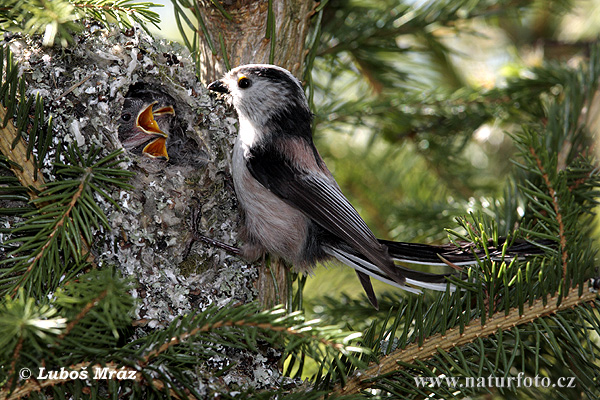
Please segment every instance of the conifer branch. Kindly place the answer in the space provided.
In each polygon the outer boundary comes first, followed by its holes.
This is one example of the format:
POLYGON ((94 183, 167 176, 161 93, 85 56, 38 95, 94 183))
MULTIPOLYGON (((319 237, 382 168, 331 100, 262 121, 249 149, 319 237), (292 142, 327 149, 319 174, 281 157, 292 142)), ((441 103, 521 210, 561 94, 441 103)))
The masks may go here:
MULTIPOLYGON (((26 397, 35 392, 39 392, 46 388, 67 383, 80 378, 75 379, 68 377, 64 378, 48 379, 39 380, 35 379, 28 379, 27 382, 12 393, 8 392, 7 389, 0 391, 0 400, 15 400, 26 397)), ((141 381, 142 377, 135 369, 125 366, 118 367, 118 363, 110 362, 103 365, 97 364, 90 366, 89 363, 83 362, 68 367, 68 371, 76 371, 80 372, 86 370, 93 374, 96 369, 106 370, 107 375, 112 373, 115 374, 120 371, 133 372, 135 377, 134 381, 141 381)), ((165 385, 161 382, 152 382, 159 390, 164 389, 165 385)), ((171 396, 173 396, 174 392, 171 392, 171 396)))
MULTIPOLYGON (((183 329, 201 319, 214 319, 213 323, 207 323, 178 335, 145 356, 137 355, 138 344, 132 344, 112 353, 107 353, 110 361, 92 365, 88 362, 79 362, 64 368, 65 371, 87 371, 89 377, 96 381, 120 373, 128 373, 127 381, 146 386, 177 399, 183 398, 190 399, 198 398, 196 394, 169 386, 171 370, 170 363, 175 362, 177 354, 188 352, 190 348, 186 347, 170 352, 167 358, 156 363, 162 367, 164 374, 158 377, 146 372, 155 371, 155 366, 149 365, 151 360, 187 340, 201 333, 212 332, 211 336, 201 336, 196 338, 194 346, 206 347, 206 341, 220 343, 235 341, 238 336, 231 336, 227 333, 220 335, 214 331, 224 328, 235 328, 242 336, 238 337, 252 349, 256 340, 246 329, 267 331, 273 333, 260 336, 268 341, 278 342, 283 338, 292 336, 300 339, 289 338, 292 348, 296 348, 299 343, 307 342, 312 347, 319 343, 342 354, 360 350, 347 345, 356 335, 346 336, 342 341, 330 340, 330 332, 323 335, 310 333, 310 331, 324 332, 328 330, 313 325, 314 321, 305 323, 298 313, 286 314, 282 315, 282 308, 256 314, 256 305, 249 304, 229 312, 211 309, 196 318, 186 318, 174 323, 169 329, 183 329), (98 367, 104 371, 102 376, 97 374, 98 367), (222 319, 229 315, 229 320, 222 319)), ((79 373, 72 376, 52 377, 43 380, 29 379, 22 382, 21 386, 12 391, 8 386, 0 390, 0 399, 19 399, 53 386, 64 385, 76 380, 82 380, 79 373)), ((80 303, 81 309, 65 328, 62 334, 56 337, 61 340, 76 326, 85 331, 92 326, 80 326, 88 312, 106 298, 112 283, 104 283, 110 285, 92 299, 80 303)), ((105 271, 94 271, 95 279, 85 279, 69 286, 69 293, 59 293, 58 299, 60 303, 71 305, 80 290, 85 289, 99 279, 106 280, 105 271)), ((56 371, 56 361, 46 357, 39 365, 47 368, 48 371, 56 371)), ((124 286, 110 292, 119 299, 124 286)), ((151 342, 157 346, 156 339, 164 337, 161 332, 157 332, 151 342)), ((333 335, 348 335, 335 328, 333 335)), ((96 317, 87 321, 93 326, 97 324, 96 317)), ((111 312, 101 307, 100 313, 111 312)), ((331 362, 330 368, 334 368, 335 363, 331 362)), ((147 343, 142 348, 149 348, 147 343)), ((63 309, 63 313, 70 311, 63 309)))
MULTIPOLYGON (((558 202, 557 194, 544 167, 540 158, 537 154, 533 146, 529 146, 530 153, 534 159, 548 189, 550 196, 552 199, 552 204, 555 212, 559 230, 558 234, 559 234, 560 249, 562 258, 563 281, 567 279, 567 262, 568 256, 567 249, 567 241, 565 233, 565 229, 563 221, 563 217, 558 202)), ((564 296, 568 296, 568 291, 571 287, 567 281, 567 292, 564 296)))
POLYGON ((11 388, 13 383, 13 380, 15 376, 15 373, 17 362, 19 359, 21 351, 23 344, 24 338, 25 337, 21 336, 18 341, 12 354, 12 358, 11 367, 9 371, 8 376, 10 377, 7 383, 7 388, 11 388))
MULTIPOLYGON (((46 388, 68 383, 75 380, 79 380, 80 378, 74 379, 67 377, 68 378, 47 379, 41 380, 33 379, 29 379, 27 383, 17 389, 8 396, 9 392, 5 389, 0 391, 0 400, 16 400, 30 396, 32 393, 39 392, 46 388)), ((89 373, 94 374, 97 369, 100 369, 105 376, 115 375, 120 372, 124 372, 131 373, 134 377, 132 380, 128 379, 129 382, 133 381, 140 382, 144 379, 143 375, 134 368, 126 366, 119 366, 116 362, 111 362, 101 365, 102 364, 89 365, 89 363, 83 362, 68 367, 68 370, 81 372, 85 369, 89 373)), ((165 383, 158 379, 153 379, 148 383, 160 392, 164 392, 168 390, 170 397, 177 399, 183 399, 172 389, 167 387, 165 383)), ((197 398, 188 393, 185 398, 187 400, 194 400, 197 398)))
MULTIPOLYGON (((157 349, 150 352, 145 356, 140 366, 144 366, 153 358, 163 353, 171 347, 180 343, 200 333, 207 332, 227 327, 250 327, 275 332, 284 332, 291 335, 301 337, 306 337, 305 333, 286 326, 280 326, 269 323, 259 323, 243 320, 231 320, 229 321, 219 321, 215 323, 204 325, 193 329, 178 336, 174 336, 167 342, 163 344, 157 349)), ((324 345, 337 350, 341 350, 344 346, 342 344, 330 341, 320 337, 312 336, 312 338, 324 345)))
POLYGON ((91 168, 88 167, 82 177, 78 188, 68 204, 67 208, 60 217, 54 224, 52 229, 48 234, 46 242, 39 249, 37 253, 21 277, 18 283, 14 287, 11 295, 14 297, 21 286, 36 265, 45 254, 47 249, 54 243, 55 237, 64 225, 66 220, 70 218, 71 213, 77 202, 81 196, 86 186, 88 179, 92 173, 91 168))
POLYGON ((557 313, 561 311, 596 301, 598 297, 598 292, 590 291, 580 296, 573 296, 569 297, 555 296, 548 299, 538 299, 529 307, 520 312, 518 307, 512 308, 508 314, 502 311, 496 313, 482 324, 482 319, 473 319, 469 324, 464 326, 464 331, 459 327, 447 330, 445 334, 436 334, 428 338, 426 342, 421 346, 417 343, 413 343, 402 349, 396 350, 388 356, 384 356, 379 362, 370 366, 365 370, 348 379, 346 385, 335 387, 334 394, 354 394, 369 387, 371 382, 379 376, 396 371, 402 368, 402 363, 409 363, 429 359, 439 351, 448 351, 453 348, 465 345, 478 339, 487 337, 499 331, 504 331, 557 313))
MULTIPOLYGON (((68 383, 75 380, 81 379, 79 378, 74 379, 66 376, 66 378, 48 379, 41 380, 33 379, 29 379, 27 383, 8 395, 7 389, 0 391, 0 400, 16 400, 30 396, 33 392, 39 392, 46 388, 68 383)), ((128 379, 129 382, 133 381, 140 382, 144 380, 143 376, 137 369, 111 362, 102 365, 100 364, 90 365, 86 362, 82 362, 69 367, 68 370, 81 372, 85 370, 90 374, 94 375, 96 370, 102 370, 102 374, 106 376, 115 375, 120 372, 125 372, 134 376, 134 379, 128 379)), ((153 379, 148 383, 160 392, 168 391, 170 396, 175 399, 183 399, 172 389, 167 387, 165 383, 159 379, 153 379)), ((187 400, 194 400, 197 398, 188 393, 185 398, 187 400)))
POLYGON ((135 2, 135 0, 80 0, 76 2, 68 0, 56 0, 52 1, 36 0, 25 1, 15 0, 7 0, 7 7, 0 7, 0 30, 20 30, 32 34, 44 34, 43 41, 45 45, 52 45, 57 40, 64 46, 73 41, 72 34, 84 29, 84 19, 90 19, 107 26, 111 17, 121 27, 129 28, 135 23, 140 24, 143 29, 147 30, 145 24, 150 23, 157 26, 160 21, 160 16, 150 8, 157 7, 162 7, 162 5, 149 2, 135 2))
POLYGON ((77 315, 74 319, 70 321, 63 332, 57 337, 57 341, 61 340, 70 333, 75 326, 89 313, 91 309, 97 305, 100 301, 106 297, 108 293, 108 288, 100 293, 100 295, 95 298, 86 305, 77 315))
MULTIPOLYGON (((39 168, 42 164, 51 138, 51 116, 45 129, 41 127, 45 119, 43 105, 43 100, 39 95, 36 97, 33 121, 28 121, 29 105, 33 103, 33 98, 25 99, 24 94, 25 83, 13 73, 18 71, 18 66, 12 63, 12 55, 9 48, 5 45, 0 51, 0 75, 6 69, 6 80, 0 84, 0 92, 6 90, 15 92, 17 87, 21 87, 21 99, 15 98, 5 100, 5 108, 0 103, 0 121, 4 121, 4 127, 0 126, 0 152, 7 158, 12 171, 22 186, 27 189, 30 201, 39 209, 47 205, 49 203, 37 201, 46 184, 42 173, 39 168), (37 160, 33 153, 36 140, 38 149, 37 160), (11 114, 17 109, 15 119, 11 114), (25 138, 24 133, 27 133, 29 144, 25 138)), ((83 236, 80 236, 82 255, 88 254, 86 261, 95 266, 94 256, 89 252, 89 245, 83 236)), ((44 253, 47 247, 46 245, 34 259, 21 281, 29 274, 34 265, 44 253)), ((65 223, 63 218, 49 238, 50 240, 55 233, 65 223)), ((13 291, 13 296, 19 288, 18 284, 13 291)), ((74 203, 69 207, 72 209, 74 203)))
POLYGON ((71 268, 70 274, 82 268, 85 261, 94 264, 87 244, 93 240, 92 228, 98 228, 100 224, 107 227, 108 219, 93 197, 95 193, 117 207, 116 202, 107 193, 109 184, 127 188, 126 180, 131 176, 130 172, 114 168, 117 163, 114 159, 120 152, 114 152, 107 156, 99 158, 101 149, 91 148, 85 158, 77 149, 70 147, 67 152, 66 157, 70 164, 55 164, 57 176, 63 178, 53 182, 49 182, 33 203, 39 208, 24 215, 26 219, 13 229, 14 237, 4 243, 15 247, 5 259, 0 260, 0 271, 4 280, 4 290, 14 296, 19 287, 37 285, 42 286, 57 285, 61 276, 71 268), (38 267, 42 262, 47 269, 42 272, 38 267), (58 262, 63 256, 67 263, 58 262), (55 280, 47 280, 48 273, 55 280), (50 274, 51 268, 55 268, 55 274, 50 274), (13 263, 13 268, 3 267, 13 263), (30 279, 35 270, 35 278, 30 279))
POLYGON ((116 12, 131 13, 137 11, 139 7, 124 7, 120 6, 116 3, 103 4, 83 3, 71 3, 75 7, 82 8, 87 9, 85 8, 96 10, 103 10, 116 12))

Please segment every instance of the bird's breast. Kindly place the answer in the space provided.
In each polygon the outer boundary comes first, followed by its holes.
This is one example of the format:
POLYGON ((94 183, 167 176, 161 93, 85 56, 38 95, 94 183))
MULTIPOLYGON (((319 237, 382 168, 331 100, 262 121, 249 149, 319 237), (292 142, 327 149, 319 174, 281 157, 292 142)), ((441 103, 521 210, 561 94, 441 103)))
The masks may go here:
POLYGON ((268 252, 279 256, 301 268, 306 264, 303 255, 308 229, 309 220, 304 214, 286 203, 266 188, 255 179, 247 168, 245 155, 248 149, 244 142, 238 138, 234 147, 232 169, 234 184, 238 201, 244 212, 246 229, 250 241, 258 243, 268 252))

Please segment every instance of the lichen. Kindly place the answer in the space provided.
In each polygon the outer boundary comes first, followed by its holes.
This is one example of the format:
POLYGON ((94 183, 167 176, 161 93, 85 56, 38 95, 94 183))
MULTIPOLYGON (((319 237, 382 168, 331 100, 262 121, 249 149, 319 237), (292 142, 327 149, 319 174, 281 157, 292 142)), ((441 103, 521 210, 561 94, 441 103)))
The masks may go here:
MULTIPOLYGON (((238 216, 230 171, 230 154, 236 132, 236 118, 230 107, 211 97, 195 75, 193 62, 187 50, 177 44, 151 38, 139 28, 122 32, 115 28, 108 30, 94 26, 77 36, 75 45, 65 49, 43 47, 40 39, 23 36, 6 36, 27 84, 27 95, 39 93, 44 97, 46 111, 54 117, 53 149, 48 152, 42 169, 48 182, 54 180, 51 164, 58 146, 75 142, 83 154, 93 146, 102 146, 105 154, 122 147, 117 135, 122 106, 129 87, 139 82, 159 87, 175 99, 178 120, 187 136, 197 145, 193 151, 179 156, 179 162, 163 161, 124 152, 120 166, 136 173, 129 183, 135 187, 130 191, 116 189, 110 194, 120 208, 98 196, 98 204, 108 216, 112 229, 107 232, 99 231, 91 250, 99 267, 110 264, 117 265, 124 276, 135 280, 136 284, 132 293, 139 301, 135 317, 146 322, 136 332, 137 337, 167 326, 175 317, 206 308, 212 304, 223 306, 232 302, 249 302, 257 298, 253 284, 257 277, 256 267, 218 249, 192 239, 191 225, 197 210, 198 232, 230 244, 236 244, 238 216)), ((281 376, 277 368, 278 359, 235 349, 224 349, 226 361, 214 362, 227 370, 220 380, 236 387, 268 387, 281 376)), ((198 372, 199 391, 212 394, 216 383, 200 370, 208 368, 204 365, 198 372)))

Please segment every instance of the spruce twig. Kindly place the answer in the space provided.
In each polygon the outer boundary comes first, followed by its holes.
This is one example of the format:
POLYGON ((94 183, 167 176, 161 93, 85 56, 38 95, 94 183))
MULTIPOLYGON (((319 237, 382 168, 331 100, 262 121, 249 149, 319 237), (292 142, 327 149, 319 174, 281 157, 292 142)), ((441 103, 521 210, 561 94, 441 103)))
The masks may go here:
POLYGON ((68 323, 65 329, 57 338, 57 342, 65 338, 82 319, 91 311, 93 307, 97 306, 99 302, 103 300, 108 294, 108 290, 104 290, 95 298, 91 301, 77 314, 77 316, 68 323))
MULTIPOLYGON (((276 325, 268 323, 260 323, 243 320, 223 320, 215 323, 203 325, 177 336, 172 337, 169 341, 163 344, 158 348, 147 353, 140 365, 143 366, 150 362, 150 360, 163 353, 173 346, 179 344, 188 339, 201 333, 217 330, 222 328, 233 327, 240 328, 247 327, 276 332, 284 332, 289 335, 303 338, 308 337, 306 333, 289 327, 276 325)), ((341 344, 321 337, 314 336, 310 336, 315 340, 328 347, 341 351, 345 347, 341 344)))
MULTIPOLYGON (((66 378, 46 379, 42 380, 32 379, 27 380, 25 384, 9 394, 4 390, 0 391, 0 400, 15 400, 28 397, 33 393, 40 392, 46 388, 68 383, 76 379, 74 379, 67 376, 66 378)), ((134 380, 138 382, 142 380, 142 376, 133 368, 125 366, 120 366, 116 363, 110 362, 102 365, 100 364, 91 365, 87 362, 82 362, 68 367, 67 370, 81 372, 85 370, 93 376, 96 369, 106 370, 107 375, 112 374, 116 375, 119 371, 132 372, 136 374, 134 380)), ((165 385, 161 381, 151 382, 160 390, 164 389, 165 385)), ((172 391, 171 396, 179 399, 172 391)))
POLYGON ((85 28, 85 19, 91 19, 107 27, 111 19, 123 28, 131 28, 136 22, 147 32, 147 22, 157 27, 160 20, 159 15, 150 8, 163 6, 149 2, 137 2, 133 0, 56 0, 52 1, 34 0, 27 1, 13 0, 5 0, 5 7, 0 7, 0 30, 16 30, 25 32, 29 34, 43 34, 44 45, 53 45, 57 40, 63 47, 73 42, 73 34, 85 28))
MULTIPOLYGON (((529 149, 530 153, 535 160, 538 168, 547 187, 547 189, 552 200, 552 204, 555 212, 559 230, 558 234, 559 236, 560 249, 562 261, 563 280, 567 280, 567 262, 568 258, 567 247, 567 239, 565 233, 565 227, 563 222, 563 218, 558 201, 557 194, 544 167, 540 158, 537 154, 534 147, 530 146, 529 149)), ((566 283, 567 293, 564 294, 567 298, 570 287, 568 280, 566 283)))
POLYGON ((14 296, 20 288, 36 265, 46 253, 46 251, 51 245, 55 243, 56 236, 61 230, 66 222, 71 217, 71 213, 86 187, 87 182, 92 172, 91 168, 88 168, 85 172, 77 189, 67 206, 67 208, 53 225, 52 229, 48 234, 46 242, 38 248, 37 253, 29 263, 27 268, 13 288, 11 296, 14 296))
POLYGON ((339 394, 354 394, 369 387, 372 379, 398 370, 402 368, 402 363, 412 363, 429 359, 438 352, 444 352, 489 336, 497 332, 505 331, 511 328, 529 323, 537 319, 557 314, 561 311, 587 304, 592 305, 598 298, 598 292, 590 291, 580 296, 573 296, 560 300, 560 296, 556 296, 546 299, 538 299, 521 313, 518 307, 511 309, 507 316, 504 311, 496 313, 482 324, 482 319, 474 319, 468 324, 464 326, 464 330, 459 327, 447 330, 445 334, 436 334, 428 338, 425 344, 413 343, 402 349, 396 350, 388 356, 384 356, 378 363, 373 363, 365 370, 348 379, 346 385, 336 387, 333 392, 339 394))

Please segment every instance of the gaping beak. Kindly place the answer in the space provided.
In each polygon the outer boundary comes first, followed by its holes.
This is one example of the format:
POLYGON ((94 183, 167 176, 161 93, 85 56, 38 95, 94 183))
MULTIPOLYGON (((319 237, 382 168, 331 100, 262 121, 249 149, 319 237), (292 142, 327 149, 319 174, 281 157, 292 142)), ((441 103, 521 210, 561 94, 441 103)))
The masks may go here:
POLYGON ((228 88, 227 87, 222 81, 218 80, 217 80, 208 85, 207 89, 213 91, 223 93, 230 93, 228 88))
POLYGON ((169 160, 169 158, 166 147, 166 137, 159 137, 154 140, 144 147, 142 152, 143 154, 152 158, 158 158, 166 160, 169 160))
POLYGON ((175 113, 173 106, 165 106, 153 111, 152 107, 159 102, 155 101, 140 112, 136 121, 139 128, 142 129, 145 133, 153 135, 161 135, 146 145, 142 151, 143 154, 152 158, 158 158, 166 160, 170 160, 166 148, 166 142, 167 134, 161 130, 154 117, 162 117, 166 115, 174 115, 175 113))
MULTIPOLYGON (((141 110, 137 117, 136 124, 138 127, 142 129, 145 133, 155 135, 160 135, 164 137, 169 136, 161 130, 158 125, 154 117, 152 109, 157 102, 155 101, 141 110)), ((164 107, 157 111, 157 116, 159 111, 168 107, 164 107)), ((173 108, 169 107, 173 112, 174 114, 173 108)))
POLYGON ((175 111, 173 107, 171 106, 165 106, 153 111, 154 116, 156 117, 160 117, 166 115, 175 115, 175 111))

